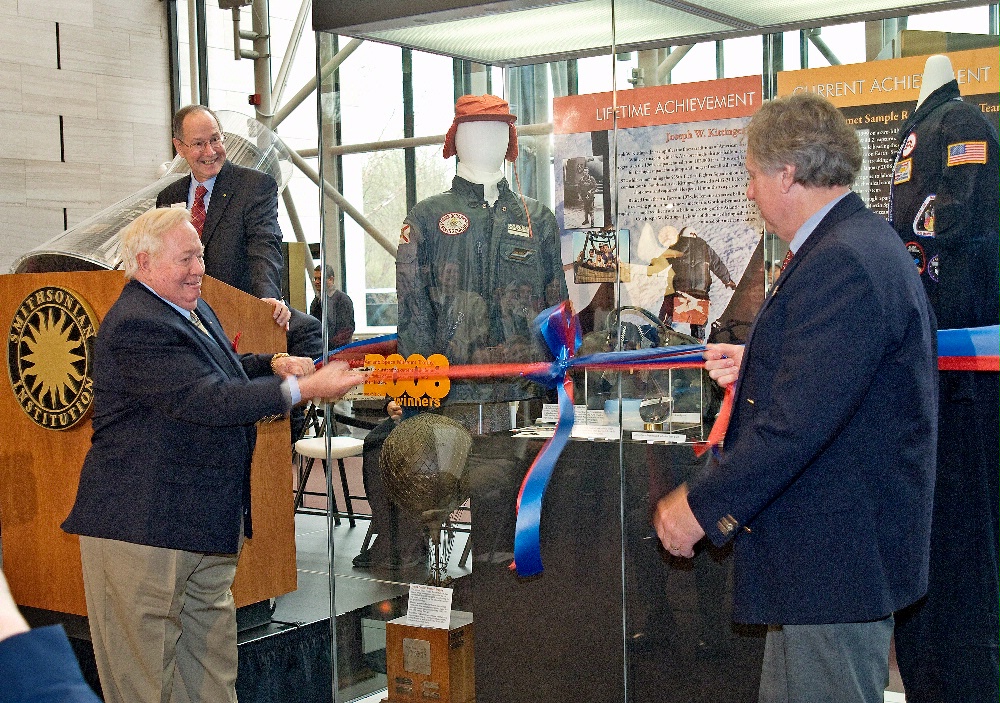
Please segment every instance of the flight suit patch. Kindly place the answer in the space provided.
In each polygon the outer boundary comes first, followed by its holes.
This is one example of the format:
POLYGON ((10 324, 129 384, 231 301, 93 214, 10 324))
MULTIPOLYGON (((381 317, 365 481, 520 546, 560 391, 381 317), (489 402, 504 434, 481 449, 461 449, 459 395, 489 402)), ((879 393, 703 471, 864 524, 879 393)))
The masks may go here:
POLYGON ((987 145, 986 141, 971 141, 969 142, 962 142, 948 145, 947 167, 965 164, 987 164, 987 145))
POLYGON ((533 250, 520 247, 515 247, 507 254, 507 258, 514 261, 523 262, 528 260, 534 254, 533 250))
POLYGON ((915 264, 920 274, 923 274, 926 269, 926 256, 923 247, 918 242, 913 241, 905 243, 906 248, 912 257, 915 264))
POLYGON ((531 232, 527 225, 517 224, 508 224, 507 228, 510 235, 531 238, 531 232))
POLYGON ((912 168, 913 166, 912 159, 908 158, 897 163, 894 168, 893 180, 893 184, 897 185, 908 182, 912 179, 912 168))
POLYGON ((913 230, 916 235, 924 237, 935 237, 935 215, 934 202, 937 195, 931 194, 926 197, 918 211, 913 223, 913 230))
POLYGON ((468 230, 470 223, 468 216, 457 212, 452 212, 444 215, 440 218, 438 225, 439 229, 443 234, 453 236, 461 234, 468 230))

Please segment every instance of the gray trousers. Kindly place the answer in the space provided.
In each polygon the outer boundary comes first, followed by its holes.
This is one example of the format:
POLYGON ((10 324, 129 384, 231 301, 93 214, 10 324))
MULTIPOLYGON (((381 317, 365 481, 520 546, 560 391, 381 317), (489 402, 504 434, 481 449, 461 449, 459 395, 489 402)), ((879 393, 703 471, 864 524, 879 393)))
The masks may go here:
POLYGON ((786 625, 769 627, 767 634, 758 703, 882 703, 888 678, 888 658, 893 629, 892 615, 885 619, 872 622, 811 625, 786 625))

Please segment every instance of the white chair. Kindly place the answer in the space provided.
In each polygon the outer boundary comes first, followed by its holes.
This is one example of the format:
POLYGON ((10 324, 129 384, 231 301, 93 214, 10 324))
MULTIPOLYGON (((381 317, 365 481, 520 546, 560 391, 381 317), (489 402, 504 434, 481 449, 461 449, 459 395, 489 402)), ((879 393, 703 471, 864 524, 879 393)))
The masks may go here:
MULTIPOLYGON (((301 438, 294 443, 294 451, 297 456, 298 478, 294 504, 296 512, 302 511, 303 495, 325 495, 325 493, 312 492, 304 490, 314 464, 318 460, 323 464, 325 473, 327 453, 325 436, 301 438)), ((366 496, 351 495, 349 488, 344 460, 347 457, 362 455, 363 440, 345 436, 330 437, 330 457, 338 462, 342 487, 345 498, 347 516, 351 527, 355 527, 355 517, 352 500, 367 500, 366 496)), ((332 503, 329 507, 334 513, 336 526, 340 524, 340 517, 335 495, 331 496, 332 503)))

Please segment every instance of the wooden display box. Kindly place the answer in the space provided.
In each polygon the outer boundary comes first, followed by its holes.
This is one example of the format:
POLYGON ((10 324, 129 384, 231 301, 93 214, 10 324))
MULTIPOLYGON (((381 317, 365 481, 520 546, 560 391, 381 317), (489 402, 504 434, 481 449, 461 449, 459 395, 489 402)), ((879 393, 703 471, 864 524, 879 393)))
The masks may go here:
POLYGON ((475 699, 473 625, 473 613, 451 610, 449 629, 407 626, 405 616, 389 621, 386 626, 386 642, 388 703, 406 703, 436 701, 447 703, 473 703, 475 699))

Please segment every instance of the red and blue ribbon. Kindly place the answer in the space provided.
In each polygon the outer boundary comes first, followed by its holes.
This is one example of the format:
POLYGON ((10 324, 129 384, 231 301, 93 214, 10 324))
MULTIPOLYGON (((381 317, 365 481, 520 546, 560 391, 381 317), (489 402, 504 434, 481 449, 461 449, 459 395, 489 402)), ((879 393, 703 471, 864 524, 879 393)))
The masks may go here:
MULTIPOLYGON (((581 330, 570 303, 566 301, 542 312, 535 320, 535 328, 552 353, 554 362, 542 362, 451 366, 444 369, 405 369, 391 371, 393 379, 447 376, 452 379, 494 378, 508 376, 522 376, 557 391, 559 413, 552 437, 546 441, 523 479, 517 499, 513 567, 522 578, 542 573, 540 530, 543 498, 559 457, 571 435, 574 423, 573 386, 569 371, 580 368, 621 371, 703 367, 704 344, 606 352, 579 357, 575 355, 581 343, 581 330)), ((946 330, 938 331, 939 370, 999 371, 1000 325, 982 328, 946 330)), ((356 366, 363 362, 365 354, 376 353, 386 356, 396 351, 396 334, 358 341, 331 351, 326 360, 343 359, 356 366)), ((719 414, 706 442, 697 443, 694 448, 696 455, 721 445, 727 426, 732 404, 732 386, 728 386, 719 414)))
POLYGON ((938 369, 944 371, 980 371, 995 372, 1000 371, 1000 326, 995 325, 986 327, 938 330, 938 369))

